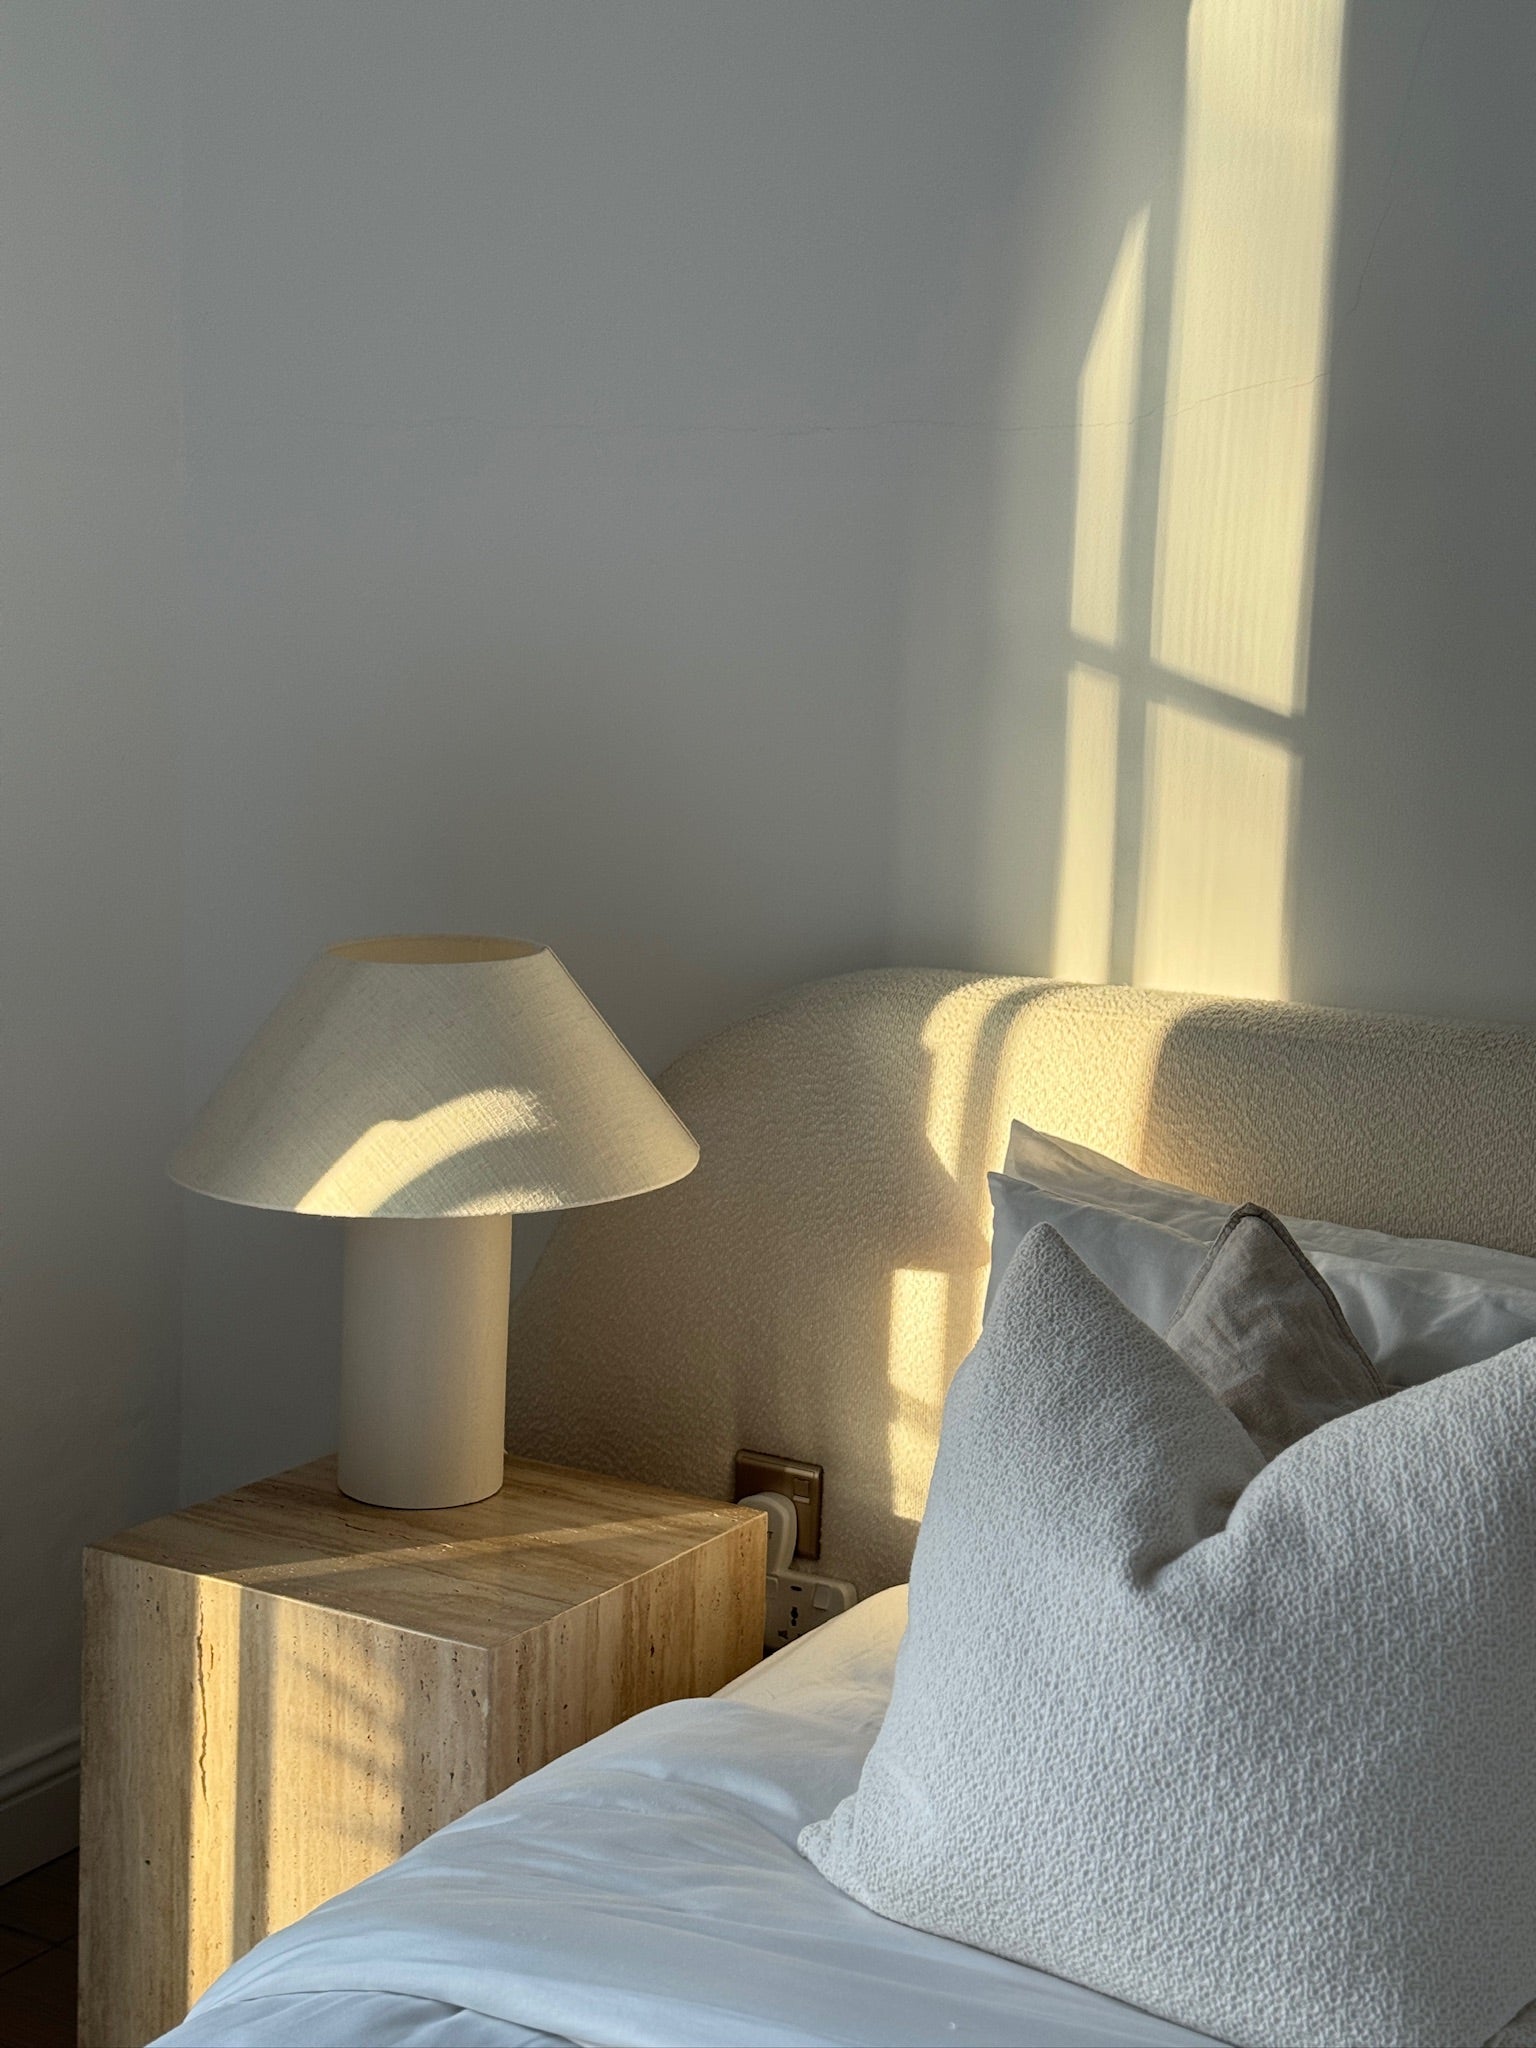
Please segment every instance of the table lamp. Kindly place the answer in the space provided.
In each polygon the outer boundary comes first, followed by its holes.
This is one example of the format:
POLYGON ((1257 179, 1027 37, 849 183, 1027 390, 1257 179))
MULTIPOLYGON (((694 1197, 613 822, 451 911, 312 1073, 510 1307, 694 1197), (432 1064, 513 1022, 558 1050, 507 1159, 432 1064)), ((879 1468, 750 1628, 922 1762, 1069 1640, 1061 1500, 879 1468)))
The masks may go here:
POLYGON ((503 938, 420 935, 367 939, 333 946, 313 962, 263 1026, 202 1110, 170 1163, 171 1177, 191 1189, 234 1203, 346 1219, 338 1481, 345 1494, 394 1508, 443 1508, 486 1498, 502 1486, 511 1244, 514 1214, 590 1205, 668 1185, 692 1171, 699 1146, 549 949, 503 938))

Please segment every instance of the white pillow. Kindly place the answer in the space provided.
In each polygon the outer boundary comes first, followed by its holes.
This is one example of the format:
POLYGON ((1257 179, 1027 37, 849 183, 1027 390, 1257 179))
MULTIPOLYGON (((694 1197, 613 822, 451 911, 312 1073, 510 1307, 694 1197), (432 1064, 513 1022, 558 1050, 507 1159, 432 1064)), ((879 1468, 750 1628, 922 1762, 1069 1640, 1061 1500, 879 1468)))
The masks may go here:
MULTIPOLYGON (((1338 1297, 1350 1327, 1383 1376, 1394 1384, 1417 1383, 1498 1352, 1536 1333, 1536 1259, 1479 1247, 1286 1218, 1286 1225, 1338 1297)), ((1050 1222, 1120 1299, 1160 1334, 1165 1332, 1207 1250, 1226 1222, 1231 1205, 1148 1179, 1089 1149, 1014 1123, 1003 1174, 988 1176, 995 1216, 988 1308, 1017 1246, 1036 1223, 1050 1222)))
POLYGON ((1004 1279, 992 1316, 948 1396, 890 1707, 854 1795, 800 1835, 800 1848, 833 1883, 884 1916, 1046 1969, 1246 2048, 1478 2048, 1536 1995, 1536 1342, 1331 1421, 1265 1464, 1241 1427, 1169 1348, 1130 1313, 1050 1229, 1032 1231, 1004 1279))

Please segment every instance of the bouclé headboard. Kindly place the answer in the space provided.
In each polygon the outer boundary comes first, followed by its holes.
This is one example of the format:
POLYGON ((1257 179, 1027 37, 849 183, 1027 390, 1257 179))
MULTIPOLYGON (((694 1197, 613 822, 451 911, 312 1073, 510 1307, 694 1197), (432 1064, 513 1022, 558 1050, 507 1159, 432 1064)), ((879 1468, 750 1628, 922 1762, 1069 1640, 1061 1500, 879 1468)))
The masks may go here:
POLYGON ((905 1577, 933 1462, 944 1390, 979 1328, 989 1244, 987 1170, 1000 1164, 1013 1117, 1090 1145, 1151 1175, 1232 1201, 1259 1200, 1285 1213, 1536 1252, 1536 1031, 936 971, 885 970, 806 985, 683 1055, 659 1084, 702 1145, 696 1173, 663 1192, 565 1216, 512 1311, 508 1447, 520 1453, 722 1496, 730 1492, 734 1452, 742 1447, 816 1460, 826 1467, 822 1569, 853 1578, 865 1594, 905 1577))

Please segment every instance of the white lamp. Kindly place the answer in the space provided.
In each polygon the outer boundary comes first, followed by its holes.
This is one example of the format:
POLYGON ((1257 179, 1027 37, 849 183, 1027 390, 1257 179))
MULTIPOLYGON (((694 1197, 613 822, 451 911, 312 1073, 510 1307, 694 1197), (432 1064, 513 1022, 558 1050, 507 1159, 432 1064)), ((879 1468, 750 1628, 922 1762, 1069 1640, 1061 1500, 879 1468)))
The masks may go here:
POLYGON ((699 1158, 695 1141, 548 948, 500 938, 403 935, 335 945, 316 960, 269 1018, 201 1112, 171 1162, 171 1176, 187 1187, 236 1203, 346 1219, 338 1483, 353 1498, 391 1507, 447 1507, 487 1497, 502 1485, 510 1251, 513 1214, 582 1206, 662 1187, 687 1175, 699 1158))

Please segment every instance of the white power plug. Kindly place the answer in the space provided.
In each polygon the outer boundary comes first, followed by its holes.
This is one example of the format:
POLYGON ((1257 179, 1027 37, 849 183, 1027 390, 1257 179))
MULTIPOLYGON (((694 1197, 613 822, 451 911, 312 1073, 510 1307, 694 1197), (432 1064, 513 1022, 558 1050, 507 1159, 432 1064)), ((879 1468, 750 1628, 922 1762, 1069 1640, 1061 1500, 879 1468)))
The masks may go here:
POLYGON ((737 1504, 762 1509, 769 1521, 765 1615, 765 1650, 772 1652, 855 1605, 859 1595, 851 1582, 801 1570, 795 1565, 794 1546, 798 1525, 795 1507, 787 1496, 770 1491, 748 1495, 737 1504))
POLYGON ((770 1577, 787 1570, 793 1557, 798 1529, 798 1519, 794 1504, 786 1495, 776 1492, 764 1491, 747 1495, 737 1501, 738 1506, 757 1509, 765 1513, 768 1519, 767 1572, 770 1577))

